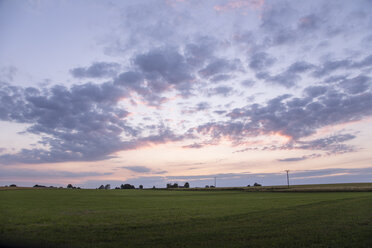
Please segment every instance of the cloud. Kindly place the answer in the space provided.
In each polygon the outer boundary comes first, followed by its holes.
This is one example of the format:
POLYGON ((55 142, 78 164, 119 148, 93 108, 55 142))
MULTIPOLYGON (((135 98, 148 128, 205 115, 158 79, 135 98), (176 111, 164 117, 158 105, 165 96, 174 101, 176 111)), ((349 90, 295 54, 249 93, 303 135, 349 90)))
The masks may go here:
POLYGON ((348 68, 352 65, 352 61, 348 59, 343 59, 341 60, 327 61, 312 74, 316 77, 322 77, 326 75, 328 75, 332 72, 336 70, 348 68))
POLYGON ((77 161, 91 161, 111 158, 113 153, 122 150, 133 149, 154 144, 176 141, 183 138, 162 127, 153 131, 158 134, 146 136, 140 136, 141 130, 128 124, 126 118, 130 113, 123 108, 116 105, 121 98, 128 96, 127 90, 112 83, 94 84, 89 83, 80 85, 73 85, 70 89, 59 85, 40 90, 33 88, 24 88, 2 84, 0 88, 0 120, 31 124, 24 132, 38 135, 41 140, 37 143, 42 148, 24 149, 14 154, 4 154, 0 156, 0 162, 5 164, 18 163, 35 163, 77 161))
POLYGON ((91 66, 87 67, 78 67, 70 70, 70 73, 76 78, 105 78, 115 76, 118 72, 121 66, 117 63, 98 62, 94 62, 91 66))
POLYGON ((251 80, 247 79, 249 80, 245 80, 241 82, 241 85, 244 87, 250 88, 251 87, 255 84, 255 81, 251 80))
POLYGON ((264 104, 251 104, 241 108, 236 108, 226 114, 231 118, 227 121, 209 122, 192 129, 192 132, 216 140, 226 137, 236 145, 250 137, 256 137, 260 135, 269 135, 278 134, 286 136, 289 140, 295 142, 298 149, 305 149, 309 147, 314 150, 318 149, 325 150, 333 154, 355 151, 355 148, 344 144, 340 144, 340 139, 345 137, 349 139, 354 138, 354 135, 338 136, 312 141, 311 144, 301 140, 304 138, 316 133, 318 129, 327 126, 355 121, 368 117, 372 115, 372 93, 368 91, 357 94, 348 94, 339 89, 320 86, 312 86, 307 88, 303 91, 304 97, 300 98, 285 94, 272 99, 264 104))
POLYGON ((158 174, 164 174, 168 172, 166 171, 162 171, 154 170, 145 166, 122 166, 124 167, 119 167, 121 168, 129 170, 133 172, 139 173, 143 173, 158 174))
POLYGON ((196 38, 192 43, 187 43, 184 48, 186 60, 188 64, 196 68, 204 65, 204 63, 214 58, 214 54, 216 50, 218 50, 219 41, 214 38, 206 36, 196 38))
POLYGON ((182 110, 182 113, 189 114, 191 114, 201 111, 209 110, 211 107, 209 103, 207 102, 199 102, 197 105, 191 108, 189 108, 182 110))
POLYGON ((223 5, 218 5, 214 6, 214 9, 219 12, 223 12, 228 10, 243 9, 250 9, 254 10, 261 9, 264 5, 264 0, 238 0, 234 1, 230 1, 227 3, 223 5))
POLYGON ((0 168, 0 179, 26 178, 30 178, 41 179, 67 178, 76 178, 95 177, 99 177, 106 176, 114 174, 110 172, 101 173, 97 172, 72 172, 68 171, 50 170, 37 170, 29 169, 21 168, 23 169, 9 168, 0 168))
POLYGON ((143 166, 123 166, 125 167, 120 167, 126 169, 127 169, 134 172, 143 173, 151 172, 151 169, 147 167, 143 166))
POLYGON ((259 52, 254 54, 250 57, 249 66, 249 67, 255 70, 262 70, 267 69, 271 66, 276 62, 276 59, 265 52, 259 52))
POLYGON ((342 88, 348 93, 351 94, 359 94, 365 92, 369 89, 372 82, 371 78, 363 75, 359 75, 359 76, 349 79, 346 79, 340 82, 339 85, 342 88))
POLYGON ((231 95, 233 91, 233 88, 228 86, 221 86, 213 88, 212 88, 207 91, 207 95, 209 96, 213 96, 220 95, 226 97, 231 95))
POLYGON ((232 60, 222 59, 221 57, 210 62, 206 67, 199 71, 199 75, 204 78, 208 78, 217 74, 231 72, 239 70, 241 66, 241 63, 239 59, 232 60))
POLYGON ((277 160, 280 162, 292 162, 301 161, 313 158, 321 157, 321 155, 319 154, 312 154, 310 155, 306 155, 299 157, 295 157, 280 159, 277 160))
MULTIPOLYGON (((285 70, 277 74, 272 76, 268 72, 264 71, 258 71, 255 76, 259 79, 263 79, 265 82, 274 84, 278 84, 288 88, 294 87, 299 80, 300 82, 301 78, 300 73, 305 73, 315 68, 315 66, 307 62, 303 61, 297 61, 292 64, 285 70)), ((255 69, 259 69, 261 68, 257 68, 255 69)))
POLYGON ((177 50, 170 48, 165 48, 163 49, 155 49, 145 53, 137 55, 134 59, 134 63, 138 66, 141 71, 145 73, 146 78, 150 80, 154 80, 160 78, 164 79, 170 84, 176 84, 191 80, 190 69, 184 58, 177 50))

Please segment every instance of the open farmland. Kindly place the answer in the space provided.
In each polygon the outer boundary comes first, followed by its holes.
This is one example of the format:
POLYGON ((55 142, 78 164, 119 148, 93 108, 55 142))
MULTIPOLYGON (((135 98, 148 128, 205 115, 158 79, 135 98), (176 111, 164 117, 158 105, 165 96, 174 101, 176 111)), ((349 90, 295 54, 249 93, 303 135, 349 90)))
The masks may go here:
POLYGON ((3 244, 25 247, 33 246, 42 247, 372 247, 372 192, 252 192, 232 190, 187 191, 153 190, 78 190, 56 189, 30 189, 28 190, 0 190, 0 239, 3 244))

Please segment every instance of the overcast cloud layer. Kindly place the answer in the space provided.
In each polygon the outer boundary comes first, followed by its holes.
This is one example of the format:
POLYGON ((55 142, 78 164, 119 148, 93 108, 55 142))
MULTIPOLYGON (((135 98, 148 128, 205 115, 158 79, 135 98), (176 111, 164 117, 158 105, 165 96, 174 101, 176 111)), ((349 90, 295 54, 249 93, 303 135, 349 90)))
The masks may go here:
MULTIPOLYGON (((132 173, 165 174, 173 170, 166 168, 158 169, 147 163, 137 164, 125 164, 125 152, 167 144, 186 151, 206 149, 228 143, 234 150, 230 155, 236 157, 253 151, 268 152, 274 164, 295 163, 310 159, 321 165, 323 159, 361 152, 372 148, 359 140, 363 132, 351 124, 367 122, 372 115, 372 30, 372 3, 368 1, 289 1, 237 0, 213 1, 166 0, 162 1, 126 1, 122 3, 106 1, 34 1, 24 2, 2 1, 0 5, 0 37, 6 37, 0 46, 0 53, 4 54, 0 60, 0 119, 6 127, 22 123, 23 130, 16 135, 38 137, 30 143, 13 147, 0 143, 0 163, 2 167, 25 165, 55 164, 55 168, 66 162, 97 162, 104 164, 118 158, 124 161, 121 168, 132 173), (350 125, 343 129, 332 129, 343 125, 350 125), (281 137, 279 141, 273 141, 273 137, 281 137), (17 13, 23 13, 23 17, 17 17, 17 13), (68 15, 70 19, 61 18, 68 15)), ((116 175, 112 170, 83 175, 99 176, 116 175)), ((62 170, 63 177, 70 174, 62 170)), ((371 164, 358 165, 365 168, 371 164)))

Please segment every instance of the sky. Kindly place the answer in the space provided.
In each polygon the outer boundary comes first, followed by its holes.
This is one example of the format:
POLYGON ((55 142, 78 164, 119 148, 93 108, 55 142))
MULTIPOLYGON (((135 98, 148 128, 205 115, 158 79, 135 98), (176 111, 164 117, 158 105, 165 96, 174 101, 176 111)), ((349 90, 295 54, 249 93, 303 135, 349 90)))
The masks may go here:
POLYGON ((365 0, 346 1, 216 0, 130 0, 126 1, 64 0, 26 0, 20 1, 0 0, 0 185, 16 184, 20 186, 46 185, 65 186, 70 183, 84 188, 96 188, 103 184, 109 184, 113 187, 126 183, 148 187, 163 187, 168 183, 189 184, 192 188, 213 185, 216 176, 217 186, 245 186, 256 182, 266 185, 283 185, 287 183, 285 170, 289 170, 291 184, 372 182, 372 14, 372 2, 365 0))

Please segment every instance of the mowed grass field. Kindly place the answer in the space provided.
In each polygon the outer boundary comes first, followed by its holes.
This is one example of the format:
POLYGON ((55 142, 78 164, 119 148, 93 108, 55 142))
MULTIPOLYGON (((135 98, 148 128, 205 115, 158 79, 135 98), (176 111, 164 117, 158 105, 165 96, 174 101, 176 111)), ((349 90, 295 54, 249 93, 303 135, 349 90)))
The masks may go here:
POLYGON ((91 190, 43 189, 25 189, 21 190, 0 190, 0 244, 24 247, 179 247, 355 247, 372 247, 372 192, 251 192, 234 190, 216 191, 127 190, 91 190))

